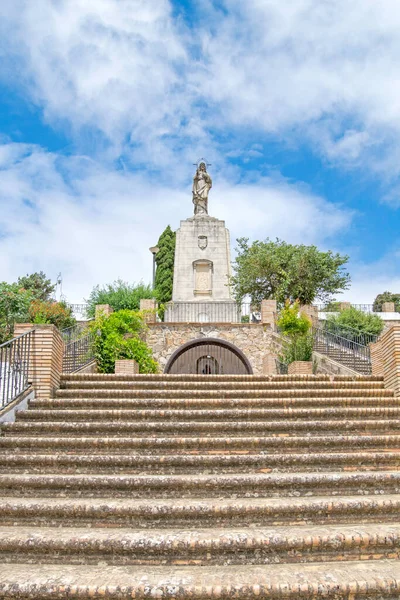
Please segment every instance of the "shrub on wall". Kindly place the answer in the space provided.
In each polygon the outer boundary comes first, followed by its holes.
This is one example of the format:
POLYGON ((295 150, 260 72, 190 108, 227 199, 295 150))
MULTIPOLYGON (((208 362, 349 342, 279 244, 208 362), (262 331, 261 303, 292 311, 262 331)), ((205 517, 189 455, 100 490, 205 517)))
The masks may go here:
MULTIPOLYGON (((349 307, 336 314, 329 315, 326 324, 327 330, 331 329, 336 331, 341 328, 343 329, 343 333, 346 333, 346 328, 350 328, 360 334, 360 333, 375 335, 379 335, 382 331, 384 327, 384 321, 376 314, 371 314, 365 313, 353 307, 349 307)), ((345 337, 348 337, 347 333, 345 337)))
POLYGON ((153 297, 153 291, 150 285, 147 285, 142 282, 130 284, 119 279, 102 287, 98 285, 93 288, 90 294, 88 301, 87 313, 92 319, 95 315, 95 308, 97 304, 109 304, 116 312, 122 310, 127 309, 136 311, 140 309, 140 299, 149 299, 153 297))
POLYGON ((36 324, 52 324, 61 330, 73 326, 76 322, 76 321, 72 314, 72 309, 63 302, 53 302, 34 300, 29 307, 29 322, 36 324))
POLYGON ((139 364, 139 373, 156 373, 158 370, 158 363, 153 359, 151 350, 142 338, 146 328, 142 312, 129 310, 121 310, 113 313, 108 317, 102 315, 89 325, 94 334, 94 354, 97 364, 98 371, 102 373, 114 373, 115 369, 115 361, 119 359, 133 359, 139 364))
POLYGON ((382 312, 382 306, 384 302, 393 302, 395 306, 395 311, 400 313, 400 294, 393 293, 386 291, 381 294, 378 294, 375 299, 373 305, 373 312, 382 312))

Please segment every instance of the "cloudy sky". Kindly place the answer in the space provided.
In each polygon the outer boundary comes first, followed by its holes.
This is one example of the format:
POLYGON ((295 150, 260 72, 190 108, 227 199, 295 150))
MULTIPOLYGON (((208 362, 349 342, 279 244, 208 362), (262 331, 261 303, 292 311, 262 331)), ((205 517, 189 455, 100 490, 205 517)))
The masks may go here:
POLYGON ((53 279, 62 272, 64 292, 70 302, 82 302, 93 286, 118 279, 150 282, 152 257, 149 250, 168 223, 175 229, 192 213, 191 191, 194 163, 203 155, 208 160, 214 185, 209 198, 210 215, 225 219, 233 241, 240 236, 259 239, 278 237, 293 243, 310 243, 349 254, 353 283, 346 299, 369 304, 380 290, 400 291, 400 7, 398 0, 138 0, 16 0, 0 3, 0 280, 12 281, 22 274, 42 270, 53 279))

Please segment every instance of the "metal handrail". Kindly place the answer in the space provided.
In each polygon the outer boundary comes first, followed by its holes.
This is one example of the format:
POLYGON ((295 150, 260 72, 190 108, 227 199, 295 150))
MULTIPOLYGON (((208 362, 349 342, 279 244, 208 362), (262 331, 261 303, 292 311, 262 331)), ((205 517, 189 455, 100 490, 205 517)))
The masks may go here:
POLYGON ((65 329, 60 332, 64 342, 63 367, 63 372, 68 373, 76 372, 94 360, 94 349, 93 347, 94 333, 88 328, 86 323, 84 324, 79 324, 65 329))
POLYGON ((4 408, 12 402, 29 387, 29 371, 31 356, 31 349, 34 333, 33 329, 16 337, 11 340, 0 345, 0 410, 4 408))
POLYGON ((358 343, 362 345, 367 345, 376 342, 379 336, 375 334, 370 334, 365 332, 361 332, 349 326, 345 325, 338 324, 327 319, 324 323, 323 329, 328 332, 333 333, 339 336, 358 343))
POLYGON ((369 346, 343 337, 319 328, 313 328, 314 348, 317 351, 327 355, 338 362, 356 371, 366 375, 371 374, 372 370, 371 363, 371 359, 369 346))

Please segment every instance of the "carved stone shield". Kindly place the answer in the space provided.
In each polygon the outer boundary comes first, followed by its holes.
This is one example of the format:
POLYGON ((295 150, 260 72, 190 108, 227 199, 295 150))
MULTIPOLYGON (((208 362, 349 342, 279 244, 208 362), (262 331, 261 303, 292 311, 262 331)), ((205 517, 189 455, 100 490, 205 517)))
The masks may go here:
POLYGON ((198 245, 201 250, 203 250, 207 247, 208 243, 207 236, 201 235, 203 236, 198 236, 198 245))

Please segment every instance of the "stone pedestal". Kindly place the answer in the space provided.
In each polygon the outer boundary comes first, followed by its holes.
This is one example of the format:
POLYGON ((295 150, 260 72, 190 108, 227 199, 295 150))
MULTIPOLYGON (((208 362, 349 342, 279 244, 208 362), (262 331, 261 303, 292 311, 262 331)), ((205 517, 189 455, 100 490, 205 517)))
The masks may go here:
POLYGON ((382 312, 395 312, 395 303, 393 302, 384 302, 382 305, 382 312))
POLYGON ((277 312, 277 304, 276 300, 262 300, 261 305, 261 323, 264 325, 269 325, 275 331, 275 327, 277 312))
POLYGON ((139 367, 138 363, 134 360, 126 359, 120 359, 115 361, 115 374, 124 375, 135 375, 139 374, 139 367))
POLYGON ((381 345, 381 354, 380 359, 382 364, 385 388, 394 390, 395 396, 400 397, 400 325, 395 325, 383 333, 379 341, 381 345))
POLYGON ((150 323, 155 323, 157 319, 157 313, 156 315, 157 307, 157 303, 155 299, 140 299, 140 310, 145 312, 144 319, 145 317, 145 322, 150 323))
POLYGON ((109 317, 112 312, 113 312, 113 308, 108 304, 104 304, 100 305, 96 305, 95 310, 95 317, 96 319, 100 317, 101 316, 109 317))

